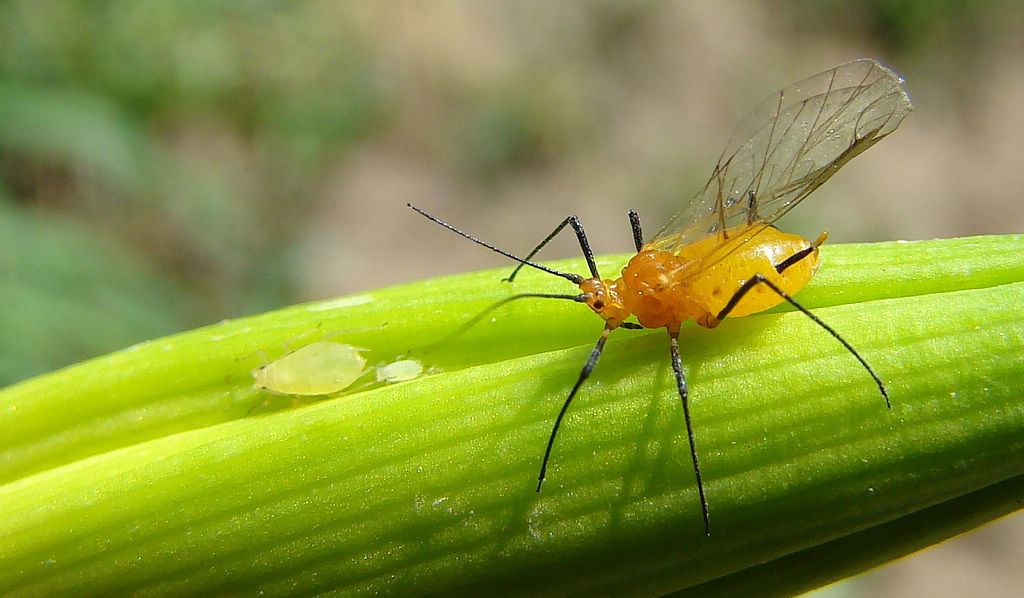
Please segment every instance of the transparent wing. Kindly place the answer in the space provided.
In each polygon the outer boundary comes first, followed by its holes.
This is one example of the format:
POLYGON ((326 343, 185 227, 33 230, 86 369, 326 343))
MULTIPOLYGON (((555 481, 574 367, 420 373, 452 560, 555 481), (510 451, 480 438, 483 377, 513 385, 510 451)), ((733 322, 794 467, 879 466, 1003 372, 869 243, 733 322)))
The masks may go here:
POLYGON ((913 108, 900 77, 874 60, 865 58, 846 63, 780 90, 762 101, 741 124, 725 149, 706 186, 663 226, 648 244, 669 251, 724 229, 746 223, 754 227, 766 227, 782 216, 823 183, 848 161, 893 131, 913 108))

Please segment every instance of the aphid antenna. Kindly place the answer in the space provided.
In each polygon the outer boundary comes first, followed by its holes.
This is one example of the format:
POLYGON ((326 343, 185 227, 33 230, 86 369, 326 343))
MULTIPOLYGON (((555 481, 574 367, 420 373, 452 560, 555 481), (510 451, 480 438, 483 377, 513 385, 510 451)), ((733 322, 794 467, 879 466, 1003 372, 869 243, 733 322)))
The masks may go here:
MULTIPOLYGON (((567 217, 550 233, 524 258, 520 262, 505 281, 512 282, 520 271, 523 265, 528 265, 534 256, 568 225, 572 227, 577 237, 582 252, 592 277, 596 279, 601 279, 594 256, 584 229, 577 216, 573 215, 567 217)), ((637 252, 641 252, 643 245, 643 233, 638 213, 631 209, 628 213, 632 234, 637 252)))
POLYGON ((443 227, 477 244, 522 264, 566 279, 578 286, 585 279, 580 275, 558 271, 515 255, 477 238, 472 236, 408 203, 407 206, 426 218, 443 227))
MULTIPOLYGON (((568 225, 571 225, 575 232, 582 252, 587 263, 590 272, 593 278, 597 279, 601 278, 597 268, 595 259, 584 229, 577 216, 568 216, 526 256, 525 260, 530 260, 549 242, 568 225)), ((636 210, 631 209, 628 213, 632 234, 637 252, 643 251, 643 234, 639 216, 636 210)), ((505 281, 512 282, 523 264, 519 264, 505 281)))

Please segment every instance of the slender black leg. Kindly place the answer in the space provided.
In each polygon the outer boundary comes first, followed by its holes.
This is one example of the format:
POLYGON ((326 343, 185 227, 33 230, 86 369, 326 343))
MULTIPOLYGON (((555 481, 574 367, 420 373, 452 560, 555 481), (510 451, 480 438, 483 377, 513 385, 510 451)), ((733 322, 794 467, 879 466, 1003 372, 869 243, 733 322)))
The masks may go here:
POLYGON ((636 249, 638 253, 642 250, 643 242, 643 235, 640 220, 637 212, 631 209, 628 213, 632 232, 636 249))
MULTIPOLYGON (((523 259, 527 261, 531 260, 539 251, 569 224, 573 216, 571 216, 566 218, 549 234, 523 259)), ((519 264, 513 271, 511 275, 504 280, 511 282, 518 272, 522 264, 519 264)))
MULTIPOLYGON (((596 278, 600 278, 597 269, 593 254, 584 230, 579 220, 576 216, 570 216, 565 219, 531 251, 523 261, 529 261, 549 242, 560 232, 564 229, 566 225, 571 225, 577 236, 580 246, 588 265, 592 277, 596 278)), ((519 271, 525 264, 519 263, 505 281, 512 282, 519 271)))
POLYGON ((764 284, 796 308, 840 342, 861 364, 873 378, 885 400, 887 408, 891 409, 891 402, 886 387, 880 378, 856 350, 832 328, 785 292, 769 279, 758 273, 744 283, 733 296, 725 307, 717 316, 719 320, 724 319, 747 293, 758 284, 764 284))
POLYGON ((571 402, 584 382, 593 371, 603 350, 611 329, 606 327, 603 331, 597 343, 580 373, 578 379, 568 395, 554 424, 548 441, 538 479, 537 492, 540 492, 546 474, 546 470, 558 430, 571 402))
POLYGON ((670 332, 671 358, 673 370, 675 375, 678 391, 682 403, 693 467, 695 474, 704 523, 706 536, 710 536, 709 508, 704 490, 698 457, 688 401, 688 389, 678 348, 678 331, 670 332))

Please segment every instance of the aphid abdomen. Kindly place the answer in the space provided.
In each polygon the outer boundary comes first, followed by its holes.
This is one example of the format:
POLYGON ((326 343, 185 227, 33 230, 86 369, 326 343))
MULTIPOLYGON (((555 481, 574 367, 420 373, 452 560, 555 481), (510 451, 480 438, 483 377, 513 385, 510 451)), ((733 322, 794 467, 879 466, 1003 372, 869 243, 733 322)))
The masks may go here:
MULTIPOLYGON (((689 294, 711 317, 704 321, 697 319, 698 323, 712 328, 718 324, 717 317, 743 285, 757 274, 761 274, 791 296, 796 293, 808 283, 819 265, 820 258, 816 247, 797 261, 786 265, 786 260, 811 248, 812 244, 801 236, 782 232, 774 228, 766 228, 758 234, 754 241, 746 243, 714 264, 702 270, 688 285, 689 294), (779 273, 778 267, 784 264, 786 269, 779 273)), ((764 311, 781 303, 786 300, 763 283, 750 289, 728 314, 729 317, 740 317, 764 311)))

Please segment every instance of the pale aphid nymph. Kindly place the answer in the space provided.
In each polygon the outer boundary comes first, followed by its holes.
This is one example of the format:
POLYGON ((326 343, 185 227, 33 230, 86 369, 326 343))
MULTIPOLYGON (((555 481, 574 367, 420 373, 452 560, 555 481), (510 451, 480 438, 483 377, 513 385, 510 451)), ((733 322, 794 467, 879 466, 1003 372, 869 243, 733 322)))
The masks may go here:
POLYGON ((309 396, 330 395, 346 389, 366 372, 366 360, 361 354, 365 349, 346 344, 322 340, 314 342, 294 350, 253 370, 254 389, 280 395, 309 396))
POLYGON ((394 362, 379 366, 375 369, 377 382, 395 383, 414 379, 422 375, 424 369, 423 365, 420 361, 412 359, 402 359, 394 362))

